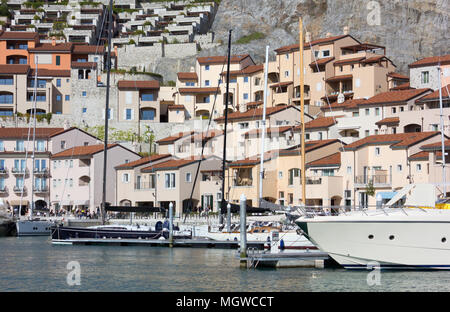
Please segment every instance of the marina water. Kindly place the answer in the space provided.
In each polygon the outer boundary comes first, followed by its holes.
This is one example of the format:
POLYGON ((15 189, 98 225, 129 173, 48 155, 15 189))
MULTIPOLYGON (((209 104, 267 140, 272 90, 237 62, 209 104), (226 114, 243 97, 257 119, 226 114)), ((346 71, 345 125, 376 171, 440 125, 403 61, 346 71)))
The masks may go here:
POLYGON ((253 291, 278 291, 283 292, 300 291, 313 292, 326 291, 450 291, 450 271, 398 271, 394 272, 382 271, 380 275, 379 284, 368 285, 368 271, 347 271, 343 269, 327 269, 295 268, 244 270, 239 269, 239 262, 236 250, 185 248, 99 246, 64 246, 52 245, 49 237, 5 237, 0 239, 0 291, 164 291, 173 292, 236 291, 240 292, 253 291), (80 285, 70 286, 67 282, 67 276, 72 272, 66 265, 75 260, 80 266, 80 285))

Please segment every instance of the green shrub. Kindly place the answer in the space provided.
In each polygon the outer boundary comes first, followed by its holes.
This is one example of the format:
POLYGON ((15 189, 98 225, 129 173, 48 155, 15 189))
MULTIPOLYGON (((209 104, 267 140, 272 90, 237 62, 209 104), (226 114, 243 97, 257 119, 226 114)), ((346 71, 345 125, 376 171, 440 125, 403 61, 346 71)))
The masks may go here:
POLYGON ((239 44, 246 44, 254 40, 264 39, 266 37, 265 34, 258 32, 256 32, 249 35, 241 37, 241 38, 234 43, 239 44))

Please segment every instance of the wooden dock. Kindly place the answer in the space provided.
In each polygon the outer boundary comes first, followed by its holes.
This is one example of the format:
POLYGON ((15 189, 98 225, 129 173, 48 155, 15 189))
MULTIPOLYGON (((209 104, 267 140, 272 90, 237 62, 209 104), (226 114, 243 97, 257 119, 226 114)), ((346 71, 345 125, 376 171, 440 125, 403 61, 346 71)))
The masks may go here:
POLYGON ((296 252, 291 251, 287 252, 282 251, 277 253, 263 252, 261 250, 248 248, 247 258, 239 258, 243 261, 247 261, 247 268, 270 267, 274 267, 278 268, 287 267, 306 267, 325 268, 327 261, 331 259, 327 253, 316 250, 308 250, 296 252))
MULTIPOLYGON (((160 247, 169 247, 170 243, 169 240, 136 239, 95 239, 74 238, 70 239, 62 240, 53 239, 51 244, 60 245, 86 245, 121 246, 137 246, 160 247)), ((234 249, 239 249, 239 241, 220 241, 205 239, 175 239, 173 242, 173 247, 205 248, 234 249)), ((254 241, 252 242, 247 242, 248 248, 254 248, 257 250, 263 250, 265 242, 254 241)))

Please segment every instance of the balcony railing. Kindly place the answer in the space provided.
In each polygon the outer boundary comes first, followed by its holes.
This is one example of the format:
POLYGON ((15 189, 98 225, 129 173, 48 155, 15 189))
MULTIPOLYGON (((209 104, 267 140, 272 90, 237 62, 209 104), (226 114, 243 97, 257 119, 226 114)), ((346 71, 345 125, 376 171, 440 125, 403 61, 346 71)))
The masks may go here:
POLYGON ((13 167, 11 171, 14 174, 26 174, 28 172, 27 168, 19 168, 13 167))
POLYGON ((390 185, 391 183, 388 175, 363 175, 361 176, 356 176, 355 179, 355 184, 364 185, 371 183, 375 186, 382 185, 390 185))
POLYGON ((49 188, 46 186, 34 186, 33 188, 33 192, 36 193, 47 193, 49 192, 49 188))
POLYGON ((25 194, 27 190, 25 186, 14 186, 13 191, 16 193, 22 193, 22 190, 25 194))
POLYGON ((34 168, 34 174, 37 175, 44 175, 48 174, 48 168, 34 168))
POLYGON ((140 183, 135 183, 134 188, 136 190, 141 190, 154 189, 154 184, 152 183, 146 182, 142 182, 140 183))
POLYGON ((4 175, 8 173, 7 168, 3 167, 4 168, 0 168, 0 175, 4 175))
POLYGON ((235 178, 233 181, 233 186, 252 186, 253 184, 253 179, 251 178, 235 178))

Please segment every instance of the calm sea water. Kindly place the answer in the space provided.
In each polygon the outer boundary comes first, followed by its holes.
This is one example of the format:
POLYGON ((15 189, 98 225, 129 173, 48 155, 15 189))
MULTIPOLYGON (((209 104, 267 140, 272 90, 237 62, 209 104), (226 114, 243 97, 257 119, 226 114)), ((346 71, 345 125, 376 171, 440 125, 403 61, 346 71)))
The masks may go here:
POLYGON ((280 291, 284 292, 297 291, 450 291, 450 272, 420 271, 381 272, 380 285, 367 286, 367 272, 347 271, 343 269, 323 269, 289 268, 254 270, 239 270, 239 262, 235 250, 145 247, 83 246, 64 246, 52 245, 50 239, 45 237, 23 238, 0 238, 0 291, 167 291, 171 292, 234 291, 280 291), (81 286, 69 286, 66 281, 69 271, 66 267, 69 261, 79 261, 81 270, 81 286))

